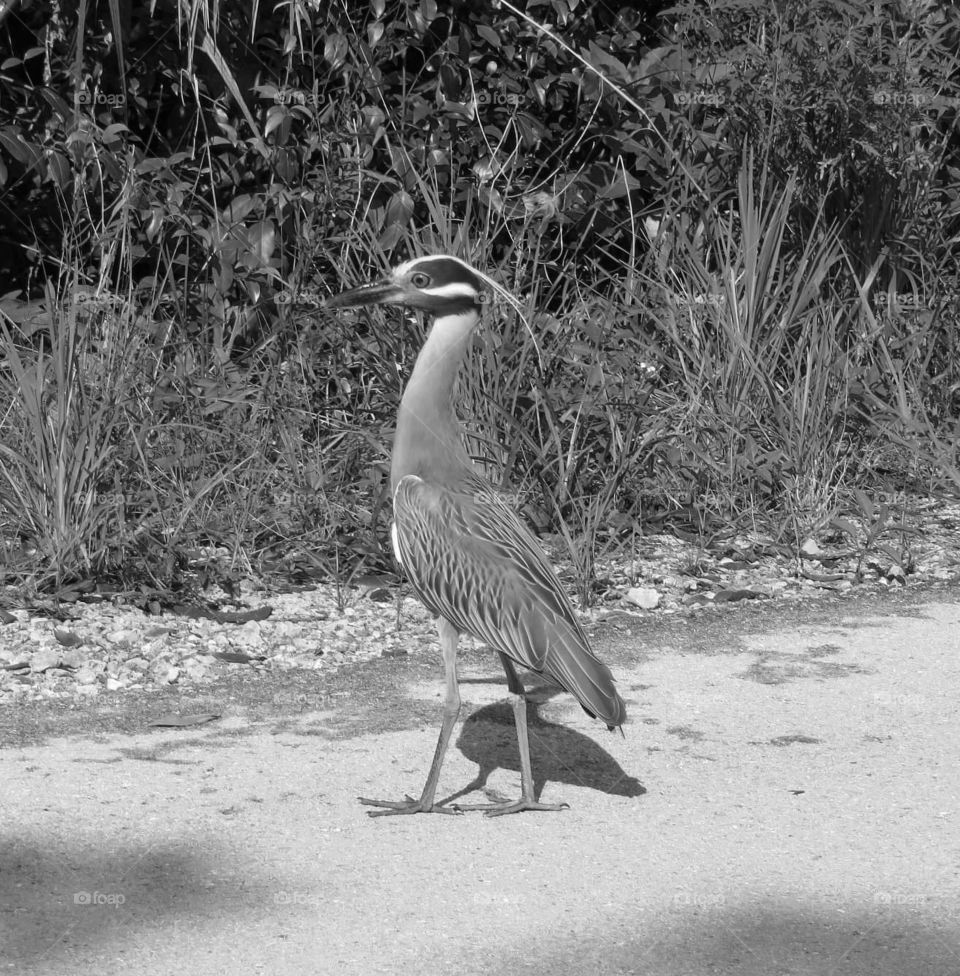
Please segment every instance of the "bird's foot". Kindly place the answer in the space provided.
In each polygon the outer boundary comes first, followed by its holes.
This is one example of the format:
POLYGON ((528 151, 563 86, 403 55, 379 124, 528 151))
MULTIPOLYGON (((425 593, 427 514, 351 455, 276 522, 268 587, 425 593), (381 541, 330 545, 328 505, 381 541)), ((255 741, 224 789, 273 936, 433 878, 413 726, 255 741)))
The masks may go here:
POLYGON ((403 801, 374 800, 361 797, 358 798, 362 804, 384 808, 367 812, 370 817, 423 813, 433 813, 459 815, 462 811, 458 806, 447 806, 424 802, 423 798, 415 799, 407 795, 403 801))
POLYGON ((509 800, 505 799, 491 803, 465 804, 458 804, 458 808, 465 811, 474 810, 483 810, 486 817, 492 817, 528 811, 557 811, 570 808, 568 803, 548 804, 539 802, 530 797, 521 796, 518 800, 509 800))

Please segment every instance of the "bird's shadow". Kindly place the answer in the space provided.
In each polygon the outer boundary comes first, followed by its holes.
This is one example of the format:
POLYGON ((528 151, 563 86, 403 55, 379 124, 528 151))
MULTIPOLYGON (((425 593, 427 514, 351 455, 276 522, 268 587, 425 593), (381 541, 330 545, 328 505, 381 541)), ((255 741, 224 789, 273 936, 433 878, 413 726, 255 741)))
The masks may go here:
MULTIPOLYGON (((591 738, 562 725, 544 719, 539 710, 546 700, 559 692, 550 686, 529 689, 526 698, 528 732, 535 796, 538 800, 547 781, 586 787, 616 796, 633 797, 643 795, 646 791, 638 779, 627 774, 614 759, 591 738)), ((498 769, 521 770, 513 709, 510 701, 500 701, 480 708, 465 720, 457 743, 459 750, 479 767, 476 778, 443 802, 451 802, 475 790, 485 789, 489 776, 498 769)))

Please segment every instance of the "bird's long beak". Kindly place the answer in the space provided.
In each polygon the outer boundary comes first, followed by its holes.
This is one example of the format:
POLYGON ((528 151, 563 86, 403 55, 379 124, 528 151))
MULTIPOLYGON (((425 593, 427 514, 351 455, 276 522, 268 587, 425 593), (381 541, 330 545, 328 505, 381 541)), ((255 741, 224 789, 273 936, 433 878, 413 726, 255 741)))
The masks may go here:
POLYGON ((387 278, 380 281, 360 286, 330 297, 324 303, 324 307, 332 309, 382 304, 397 303, 401 302, 405 293, 403 288, 394 283, 391 279, 387 278))

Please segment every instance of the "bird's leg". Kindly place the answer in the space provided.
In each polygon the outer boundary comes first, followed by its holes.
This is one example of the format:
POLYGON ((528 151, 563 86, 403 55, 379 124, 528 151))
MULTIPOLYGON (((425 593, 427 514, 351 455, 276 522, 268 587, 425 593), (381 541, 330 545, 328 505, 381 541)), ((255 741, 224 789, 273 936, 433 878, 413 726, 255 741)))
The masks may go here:
POLYGON ((462 809, 484 809, 486 816, 491 817, 531 810, 536 811, 554 811, 568 808, 568 803, 548 804, 539 802, 535 796, 531 763, 529 752, 529 740, 527 722, 527 705, 524 688, 510 659, 500 652, 500 658, 505 670, 514 713, 521 767, 521 798, 515 801, 489 804, 463 805, 462 809))
POLYGON ((441 617, 437 621, 445 673, 445 694, 442 724, 435 752, 428 776, 419 801, 409 796, 402 801, 371 800, 361 797, 359 802, 384 809, 368 812, 371 817, 402 814, 431 813, 457 814, 461 812, 456 806, 435 805, 434 800, 442 764, 449 741, 459 713, 461 703, 458 685, 456 656, 459 637, 459 633, 453 625, 441 617))

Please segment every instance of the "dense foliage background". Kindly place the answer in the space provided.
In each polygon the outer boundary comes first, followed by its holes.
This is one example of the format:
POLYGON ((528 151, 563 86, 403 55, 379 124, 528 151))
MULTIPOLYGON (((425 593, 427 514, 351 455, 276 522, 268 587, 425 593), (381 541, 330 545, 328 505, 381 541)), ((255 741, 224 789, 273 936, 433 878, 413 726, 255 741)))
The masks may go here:
POLYGON ((869 535, 909 493, 960 489, 960 358, 958 354, 959 22, 955 6, 910 0, 601 4, 562 0, 474 3, 398 0, 226 4, 211 0, 69 3, 40 0, 15 6, 0 25, 9 53, 0 66, 0 276, 0 557, 7 580, 69 594, 110 584, 151 599, 198 582, 272 570, 344 580, 364 568, 388 568, 386 470, 401 382, 423 337, 421 322, 378 311, 333 316, 317 308, 322 298, 420 252, 456 252, 499 279, 519 303, 493 308, 475 349, 463 412, 473 450, 539 530, 558 533, 589 600, 596 558, 653 525, 694 533, 707 544, 747 530, 792 547, 819 530, 869 535))

